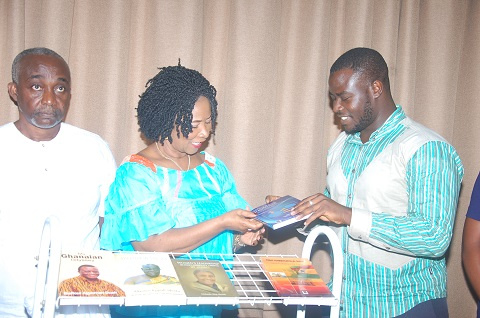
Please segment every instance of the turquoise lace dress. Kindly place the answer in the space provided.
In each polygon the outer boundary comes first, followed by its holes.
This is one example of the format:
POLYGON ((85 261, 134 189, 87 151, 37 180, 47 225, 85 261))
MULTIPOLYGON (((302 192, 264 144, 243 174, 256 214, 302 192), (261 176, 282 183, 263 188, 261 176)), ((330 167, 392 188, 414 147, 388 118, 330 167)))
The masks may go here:
MULTIPOLYGON (((127 157, 117 171, 115 180, 111 186, 105 204, 105 217, 101 235, 101 248, 107 250, 134 251, 131 241, 144 241, 151 235, 162 233, 172 228, 181 228, 200 223, 234 209, 248 207, 246 201, 238 194, 233 177, 222 161, 204 152, 205 158, 204 163, 188 171, 180 171, 157 166, 141 156, 133 155, 127 157)), ((139 307, 111 306, 112 318, 119 317, 218 317, 223 306, 202 305, 204 306, 143 306, 139 307)), ((193 253, 209 253, 232 254, 233 232, 225 231, 190 252, 193 253)))

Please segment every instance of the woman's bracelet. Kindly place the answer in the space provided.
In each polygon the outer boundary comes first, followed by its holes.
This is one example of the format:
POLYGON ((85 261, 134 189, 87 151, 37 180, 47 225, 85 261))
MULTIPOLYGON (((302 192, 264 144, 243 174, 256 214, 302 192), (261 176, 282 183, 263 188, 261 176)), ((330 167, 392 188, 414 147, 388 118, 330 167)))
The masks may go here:
POLYGON ((234 237, 233 248, 233 252, 235 253, 241 248, 245 246, 246 246, 241 240, 241 236, 240 234, 236 234, 234 237))

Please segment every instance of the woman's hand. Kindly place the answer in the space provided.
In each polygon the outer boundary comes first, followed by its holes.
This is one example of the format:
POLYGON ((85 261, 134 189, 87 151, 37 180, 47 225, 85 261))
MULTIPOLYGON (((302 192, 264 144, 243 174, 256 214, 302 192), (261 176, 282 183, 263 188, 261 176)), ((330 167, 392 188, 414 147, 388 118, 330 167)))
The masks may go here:
POLYGON ((228 212, 219 217, 223 225, 226 230, 231 230, 242 233, 259 230, 263 227, 263 223, 255 219, 256 214, 247 210, 237 209, 228 212))
MULTIPOLYGON (((263 227, 263 223, 255 219, 256 214, 248 210, 236 209, 223 214, 219 216, 189 227, 179 228, 173 228, 157 235, 151 235, 146 241, 131 241, 135 250, 140 251, 175 252, 189 252, 208 241, 213 237, 227 230, 243 233, 252 232, 264 233, 260 231, 263 227)), ((255 235, 251 234, 246 236, 245 244, 259 241, 259 234, 255 235)))
POLYGON ((265 232, 265 228, 262 227, 260 230, 254 231, 248 231, 242 234, 241 233, 240 240, 242 244, 252 246, 257 246, 263 238, 265 232))

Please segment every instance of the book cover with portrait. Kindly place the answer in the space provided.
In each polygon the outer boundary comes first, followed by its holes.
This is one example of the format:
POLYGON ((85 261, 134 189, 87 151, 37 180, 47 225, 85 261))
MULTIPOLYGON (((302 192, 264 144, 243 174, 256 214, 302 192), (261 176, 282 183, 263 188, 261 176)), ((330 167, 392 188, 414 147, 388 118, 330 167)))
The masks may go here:
POLYGON ((186 304, 186 297, 169 255, 165 253, 144 252, 140 253, 136 252, 113 252, 115 261, 117 268, 122 274, 122 288, 126 291, 125 306, 142 305, 182 305, 186 304))
MULTIPOLYGON (((222 265, 219 261, 211 260, 174 259, 172 262, 185 292, 188 298, 187 301, 193 304, 198 304, 203 302, 198 298, 213 297, 219 298, 226 297, 239 297, 231 281, 222 265)), ((225 302, 218 300, 218 303, 232 303, 232 300, 225 300, 225 302)))
POLYGON ((174 269, 169 255, 165 253, 93 251, 83 252, 62 253, 60 265, 58 293, 61 304, 119 304, 127 306, 142 305, 186 305, 186 296, 174 269))
POLYGON ((126 294, 122 287, 122 279, 118 276, 122 273, 117 272, 116 266, 112 266, 113 257, 112 253, 103 251, 69 252, 64 251, 61 255, 58 284, 58 294, 61 304, 123 304, 126 294))

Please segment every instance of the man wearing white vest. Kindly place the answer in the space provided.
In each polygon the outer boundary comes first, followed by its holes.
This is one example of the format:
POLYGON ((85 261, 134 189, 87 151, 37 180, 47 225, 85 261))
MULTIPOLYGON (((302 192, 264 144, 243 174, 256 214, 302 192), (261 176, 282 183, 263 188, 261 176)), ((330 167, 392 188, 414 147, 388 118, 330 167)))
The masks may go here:
POLYGON ((444 139, 436 133, 407 117, 401 106, 395 104, 390 91, 388 68, 384 59, 377 51, 366 48, 356 48, 346 52, 335 61, 330 70, 329 91, 334 113, 338 118, 343 130, 329 149, 327 161, 327 185, 323 194, 315 194, 306 198, 296 206, 293 213, 299 216, 313 214, 304 222, 308 225, 317 219, 330 222, 339 235, 344 254, 344 269, 340 313, 342 317, 448 317, 446 294, 447 274, 445 260, 445 253, 450 244, 461 183, 464 171, 460 158, 454 148, 444 139))

